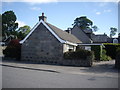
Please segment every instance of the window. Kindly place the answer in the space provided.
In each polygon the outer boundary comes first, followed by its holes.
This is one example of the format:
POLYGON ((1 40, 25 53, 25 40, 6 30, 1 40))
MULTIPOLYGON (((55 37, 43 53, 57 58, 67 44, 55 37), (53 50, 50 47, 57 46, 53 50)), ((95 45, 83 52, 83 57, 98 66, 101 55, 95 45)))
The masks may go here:
POLYGON ((70 45, 68 45, 68 50, 71 51, 73 50, 74 52, 74 46, 70 45))
POLYGON ((85 46, 85 50, 91 51, 91 46, 85 46))

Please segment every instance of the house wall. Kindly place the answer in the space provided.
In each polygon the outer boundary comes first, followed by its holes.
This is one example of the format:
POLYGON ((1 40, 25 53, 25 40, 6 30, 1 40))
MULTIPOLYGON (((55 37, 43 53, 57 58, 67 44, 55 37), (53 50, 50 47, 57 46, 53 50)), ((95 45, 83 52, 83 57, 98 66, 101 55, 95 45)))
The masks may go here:
POLYGON ((74 51, 76 50, 76 46, 71 45, 67 44, 63 44, 63 53, 71 50, 74 51))
POLYGON ((72 29, 71 33, 75 36, 83 43, 92 43, 92 41, 90 39, 81 29, 76 26, 72 29))
POLYGON ((22 60, 41 62, 47 62, 57 60, 61 60, 63 57, 63 44, 62 44, 51 34, 52 33, 48 31, 50 30, 46 30, 48 29, 41 23, 36 29, 28 38, 22 45, 22 50, 21 54, 22 60))

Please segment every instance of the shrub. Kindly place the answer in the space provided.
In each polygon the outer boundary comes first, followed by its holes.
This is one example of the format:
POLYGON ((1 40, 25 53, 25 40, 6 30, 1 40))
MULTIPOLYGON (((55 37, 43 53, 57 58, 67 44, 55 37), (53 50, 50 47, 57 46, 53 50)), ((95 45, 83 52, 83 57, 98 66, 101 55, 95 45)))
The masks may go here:
POLYGON ((98 45, 93 45, 92 44, 91 49, 94 53, 95 57, 95 60, 101 60, 102 54, 102 46, 98 45))
POLYGON ((102 51, 102 55, 101 60, 104 61, 108 61, 113 59, 111 57, 106 55, 106 50, 104 48, 102 51))
POLYGON ((94 56, 93 52, 87 50, 79 49, 77 51, 65 52, 64 54, 64 58, 67 59, 74 59, 79 60, 77 59, 82 59, 86 60, 88 56, 92 56, 93 57, 94 56))
POLYGON ((20 45, 19 40, 13 39, 15 40, 11 40, 7 47, 6 47, 4 51, 3 49, 3 53, 5 57, 16 58, 14 59, 20 60, 21 56, 21 43, 20 45))

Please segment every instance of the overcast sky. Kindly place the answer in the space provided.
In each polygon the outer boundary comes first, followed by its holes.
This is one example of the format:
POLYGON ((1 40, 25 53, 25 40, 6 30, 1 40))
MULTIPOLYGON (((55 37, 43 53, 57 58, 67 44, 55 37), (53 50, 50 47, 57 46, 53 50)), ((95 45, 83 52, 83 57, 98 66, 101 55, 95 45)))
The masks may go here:
POLYGON ((118 28, 118 3, 116 2, 108 2, 110 1, 104 2, 68 2, 59 2, 56 0, 40 0, 41 2, 37 1, 39 0, 33 0, 36 2, 28 2, 28 0, 23 0, 27 2, 14 2, 14 0, 11 0, 11 2, 8 0, 4 0, 7 2, 3 2, 2 5, 2 13, 6 11, 13 10, 15 13, 17 17, 17 22, 19 23, 19 27, 23 26, 24 25, 28 25, 32 28, 38 21, 38 16, 40 16, 43 11, 47 17, 47 22, 48 22, 64 30, 65 30, 69 27, 72 27, 72 25, 76 17, 85 16, 91 20, 92 20, 94 25, 98 26, 99 30, 95 33, 100 34, 101 34, 105 33, 109 35, 110 29, 110 27, 114 27, 118 28))

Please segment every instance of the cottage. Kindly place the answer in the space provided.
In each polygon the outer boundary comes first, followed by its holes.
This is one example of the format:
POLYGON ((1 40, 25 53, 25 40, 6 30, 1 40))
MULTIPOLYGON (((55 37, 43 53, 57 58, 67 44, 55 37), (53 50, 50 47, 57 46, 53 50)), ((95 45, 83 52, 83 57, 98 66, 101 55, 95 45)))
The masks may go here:
POLYGON ((73 35, 66 32, 47 22, 47 17, 44 16, 44 13, 41 14, 43 15, 39 17, 39 21, 33 28, 29 34, 20 42, 22 45, 21 54, 21 58, 22 60, 26 60, 40 62, 52 61, 53 62, 55 60, 62 60, 63 58, 63 53, 71 50, 75 51, 76 49, 77 43, 83 43, 73 35))

